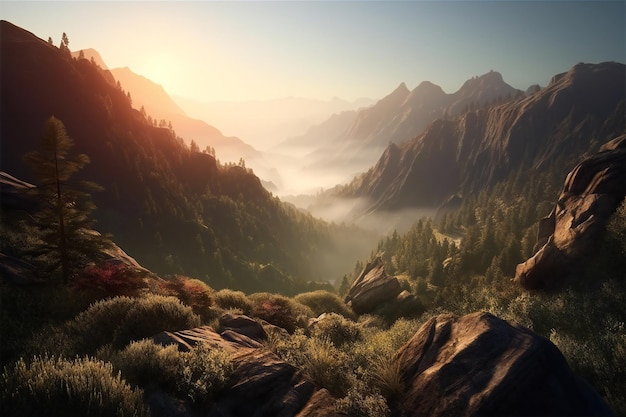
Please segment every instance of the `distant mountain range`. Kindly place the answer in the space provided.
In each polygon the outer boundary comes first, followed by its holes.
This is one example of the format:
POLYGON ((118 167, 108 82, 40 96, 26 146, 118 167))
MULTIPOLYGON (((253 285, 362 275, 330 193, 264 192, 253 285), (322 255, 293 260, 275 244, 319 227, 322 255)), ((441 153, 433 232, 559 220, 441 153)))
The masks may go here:
MULTIPOLYGON (((336 114, 326 121, 309 129, 308 133, 288 139, 275 148, 276 152, 297 153, 304 156, 300 163, 303 175, 313 176, 322 172, 326 175, 335 174, 334 179, 343 177, 346 182, 356 173, 365 171, 375 162, 390 143, 400 144, 416 137, 434 120, 455 118, 465 111, 507 101, 522 96, 524 92, 516 89, 505 83, 499 73, 492 71, 481 76, 470 79, 455 93, 447 94, 438 86, 426 80, 410 91, 403 82, 392 92, 371 106, 359 110, 336 114)), ((323 188, 335 184, 322 184, 323 188)))
MULTIPOLYGON (((506 89, 492 90, 507 92, 507 98, 501 103, 497 101, 488 107, 468 109, 460 114, 463 102, 470 102, 469 87, 480 95, 482 88, 476 85, 502 85, 500 74, 492 73, 467 82, 455 96, 468 98, 455 101, 456 116, 434 120, 422 133, 405 143, 390 143, 376 164, 345 187, 340 187, 325 195, 360 200, 352 212, 352 216, 359 217, 373 213, 420 207, 436 208, 451 196, 478 192, 514 175, 523 175, 530 170, 545 170, 556 165, 563 166, 565 174, 583 155, 596 151, 603 144, 625 132, 626 67, 622 63, 608 62, 599 64, 578 64, 565 73, 554 76, 548 86, 527 96, 506 89)), ((387 103, 398 102, 407 95, 402 86, 388 97, 387 103)), ((483 102, 490 102, 494 95, 482 95, 483 102)))
POLYGON ((201 101, 180 97, 174 97, 175 101, 181 105, 189 115, 204 120, 220 128, 224 132, 240 137, 257 148, 267 152, 281 142, 290 137, 303 134, 309 127, 321 123, 333 114, 348 110, 352 110, 371 105, 373 100, 363 98, 350 102, 336 97, 329 100, 323 100, 295 97, 289 97, 266 100, 236 101, 201 101))

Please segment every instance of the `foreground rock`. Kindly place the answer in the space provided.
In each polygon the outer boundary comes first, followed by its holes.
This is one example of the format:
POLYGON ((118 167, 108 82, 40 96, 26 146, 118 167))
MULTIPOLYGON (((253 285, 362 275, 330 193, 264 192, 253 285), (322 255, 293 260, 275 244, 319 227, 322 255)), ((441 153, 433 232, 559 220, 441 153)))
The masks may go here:
POLYGON ((381 258, 377 257, 365 267, 359 276, 354 282, 348 292, 345 301, 357 314, 365 314, 371 312, 384 303, 394 300, 402 291, 399 283, 396 277, 391 277, 386 274, 381 258))
POLYGON ((513 325, 487 313, 475 313, 461 317, 443 315, 430 319, 396 354, 396 359, 399 363, 405 387, 398 405, 403 416, 502 416, 506 415, 527 416, 578 416, 583 415, 610 416, 611 412, 598 395, 588 386, 573 375, 561 353, 550 341, 520 326, 513 325))
MULTIPOLYGON (((281 360, 274 354, 263 348, 261 341, 266 339, 267 335, 261 326, 248 317, 241 315, 226 314, 220 318, 220 334, 208 326, 176 332, 163 332, 153 338, 155 342, 165 345, 176 344, 179 350, 188 351, 199 343, 204 343, 213 348, 227 350, 233 354, 235 370, 232 376, 232 384, 204 415, 210 417, 290 417, 341 416, 334 410, 335 399, 324 389, 319 390, 312 382, 305 378, 299 369, 281 360)), ((156 416, 175 415, 179 417, 191 417, 197 415, 181 404, 174 414, 171 399, 155 395, 150 400, 150 406, 156 416)))
POLYGON ((534 256, 518 266, 516 270, 516 278, 527 290, 548 287, 555 284, 554 277, 564 275, 575 268, 580 258, 592 252, 598 239, 601 235, 609 218, 615 211, 626 195, 626 134, 604 145, 600 152, 587 159, 574 168, 567 176, 564 187, 553 210, 540 224, 537 246, 541 247, 534 256))

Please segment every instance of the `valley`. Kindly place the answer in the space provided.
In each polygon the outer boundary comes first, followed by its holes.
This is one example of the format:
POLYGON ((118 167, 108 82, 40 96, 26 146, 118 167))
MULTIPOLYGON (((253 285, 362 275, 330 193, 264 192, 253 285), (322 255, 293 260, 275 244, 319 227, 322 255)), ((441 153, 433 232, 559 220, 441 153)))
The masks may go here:
POLYGON ((64 40, 57 46, 4 19, 0 23, 1 138, 0 169, 0 327, 0 407, 7 415, 196 416, 389 417, 467 415, 626 415, 626 310, 626 64, 617 61, 579 62, 554 74, 547 84, 514 88, 505 81, 507 74, 493 70, 467 78, 454 93, 423 79, 411 90, 404 81, 381 99, 286 99, 203 102, 168 93, 164 87, 127 67, 109 68, 97 48, 71 51, 64 40))

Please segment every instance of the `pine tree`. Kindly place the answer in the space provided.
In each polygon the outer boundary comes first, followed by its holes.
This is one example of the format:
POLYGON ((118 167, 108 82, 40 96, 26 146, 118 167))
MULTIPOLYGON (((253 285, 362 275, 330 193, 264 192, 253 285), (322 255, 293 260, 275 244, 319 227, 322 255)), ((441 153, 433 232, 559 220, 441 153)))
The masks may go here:
POLYGON ((78 182, 71 181, 72 177, 90 161, 86 154, 72 155, 70 152, 74 145, 73 140, 67 135, 65 127, 62 122, 54 117, 50 117, 45 124, 39 151, 28 152, 23 158, 31 167, 38 183, 35 193, 42 206, 34 217, 40 236, 42 248, 48 255, 48 265, 51 271, 60 270, 64 282, 68 281, 72 272, 86 259, 93 259, 94 254, 111 244, 107 237, 104 237, 91 230, 95 222, 90 216, 95 208, 89 192, 102 189, 96 184, 84 181, 78 182))

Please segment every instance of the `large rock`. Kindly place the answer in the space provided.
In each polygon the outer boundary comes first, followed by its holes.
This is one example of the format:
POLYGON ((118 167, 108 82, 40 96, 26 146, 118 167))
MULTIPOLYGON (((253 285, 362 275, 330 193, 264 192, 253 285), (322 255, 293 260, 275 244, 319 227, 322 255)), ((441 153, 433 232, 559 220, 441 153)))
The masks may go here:
POLYGON ((396 277, 391 277, 386 274, 381 258, 377 257, 372 262, 368 263, 357 279, 353 283, 344 301, 358 314, 363 314, 371 312, 381 305, 396 298, 402 291, 399 283, 396 277))
POLYGON ((591 388, 574 376, 561 353, 550 341, 537 335, 525 328, 507 322, 487 313, 474 313, 461 317, 443 315, 430 319, 418 331, 396 354, 395 360, 399 361, 405 387, 398 404, 402 416, 502 416, 506 415, 535 416, 611 415, 611 411, 591 388))
MULTIPOLYGON (((155 336, 152 340, 163 345, 175 344, 180 351, 189 351, 200 343, 208 344, 211 348, 226 350, 232 354, 235 367, 230 386, 219 396, 209 410, 202 414, 211 417, 284 417, 339 416, 344 415, 334 411, 334 400, 326 390, 320 390, 295 367, 278 358, 275 354, 263 349, 263 345, 251 337, 260 336, 259 329, 253 325, 254 321, 246 316, 234 315, 225 315, 219 320, 222 328, 219 334, 208 326, 175 332, 163 332, 155 336)), ((191 417, 196 415, 187 404, 181 403, 161 392, 156 392, 150 398, 150 404, 156 416, 166 416, 191 417)), ((263 331, 266 339, 267 334, 263 331)))
POLYGON ((229 331, 232 331, 248 337, 260 343, 267 340, 268 336, 262 325, 257 322, 248 316, 237 314, 225 313, 219 319, 219 332, 221 333, 229 331))
POLYGON ((516 270, 516 278, 526 289, 534 289, 548 287, 554 284, 554 277, 567 274, 567 271, 576 268, 578 261, 593 250, 598 239, 601 235, 608 219, 615 211, 626 195, 626 134, 606 143, 598 153, 580 163, 568 174, 562 191, 554 208, 548 217, 540 222, 537 245, 539 249, 534 256, 518 266, 516 270))

